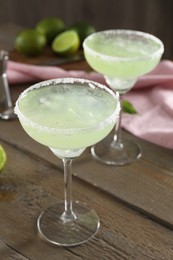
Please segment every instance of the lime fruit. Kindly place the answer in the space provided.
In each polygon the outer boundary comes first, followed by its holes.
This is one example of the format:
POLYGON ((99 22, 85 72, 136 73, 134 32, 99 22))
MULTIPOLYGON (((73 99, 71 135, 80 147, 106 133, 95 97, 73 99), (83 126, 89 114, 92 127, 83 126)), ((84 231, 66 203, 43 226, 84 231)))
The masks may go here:
POLYGON ((78 34, 80 38, 81 43, 82 45, 82 43, 87 36, 95 32, 96 30, 93 26, 86 22, 81 22, 83 21, 79 22, 78 22, 69 27, 70 30, 75 30, 78 34))
POLYGON ((44 35, 34 29, 25 29, 18 33, 15 40, 15 46, 16 50, 26 55, 31 56, 36 56, 42 53, 46 45, 46 39, 44 35))
POLYGON ((36 25, 36 30, 42 33, 46 36, 47 42, 48 44, 52 44, 51 43, 55 37, 65 29, 65 25, 63 21, 59 18, 55 17, 50 17, 42 20, 36 25))
POLYGON ((6 164, 7 158, 6 153, 3 147, 0 145, 0 172, 3 170, 6 164))
POLYGON ((137 110, 135 108, 132 103, 126 100, 122 100, 122 109, 124 113, 133 114, 137 114, 137 110))
POLYGON ((79 48, 80 44, 80 40, 79 36, 77 32, 72 30, 68 30, 64 32, 63 32, 57 36, 54 40, 52 44, 52 48, 55 53, 62 55, 69 55, 75 53, 79 48))

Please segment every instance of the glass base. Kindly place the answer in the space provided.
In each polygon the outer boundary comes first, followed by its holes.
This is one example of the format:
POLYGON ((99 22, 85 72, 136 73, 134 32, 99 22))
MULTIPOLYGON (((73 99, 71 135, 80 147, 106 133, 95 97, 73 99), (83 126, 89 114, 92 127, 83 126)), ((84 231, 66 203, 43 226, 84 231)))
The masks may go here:
POLYGON ((97 232, 99 228, 100 224, 99 218, 95 211, 89 208, 86 204, 77 201, 73 203, 73 211, 76 218, 71 221, 65 221, 63 216, 64 208, 64 202, 60 202, 52 206, 41 213, 37 221, 37 225, 40 236, 47 241, 53 244, 61 246, 73 246, 81 244, 87 241, 93 237, 97 232))
POLYGON ((140 158, 142 154, 140 146, 136 143, 130 140, 126 139, 124 139, 122 144, 117 145, 112 139, 108 138, 107 138, 102 141, 94 146, 91 147, 91 153, 94 158, 99 161, 105 164, 109 165, 113 165, 120 166, 128 164, 140 158))

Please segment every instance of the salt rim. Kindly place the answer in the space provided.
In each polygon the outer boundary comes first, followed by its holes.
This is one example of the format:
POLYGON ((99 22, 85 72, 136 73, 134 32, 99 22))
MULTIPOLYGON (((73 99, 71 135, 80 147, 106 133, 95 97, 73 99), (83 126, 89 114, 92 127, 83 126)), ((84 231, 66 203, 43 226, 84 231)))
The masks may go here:
POLYGON ((95 56, 99 55, 103 60, 116 61, 126 62, 129 61, 142 61, 148 59, 148 57, 151 57, 151 59, 155 59, 153 58, 156 57, 164 53, 164 46, 161 40, 155 36, 151 34, 140 31, 131 30, 121 29, 111 29, 109 30, 99 31, 91 34, 84 40, 83 45, 84 51, 85 49, 89 52, 94 56, 95 56), (143 36, 144 39, 149 39, 156 43, 160 44, 160 48, 152 54, 149 54, 142 58, 141 57, 127 58, 114 57, 107 55, 101 53, 91 49, 87 44, 87 40, 88 41, 95 36, 104 34, 107 35, 112 34, 116 34, 115 33, 120 34, 118 35, 125 34, 132 35, 143 36))
POLYGON ((79 78, 54 78, 56 79, 47 80, 37 83, 24 90, 19 96, 17 100, 14 109, 14 113, 18 116, 19 120, 21 118, 25 125, 29 125, 33 128, 37 128, 39 132, 60 133, 65 132, 66 134, 70 134, 74 132, 76 133, 79 132, 84 132, 89 130, 87 129, 101 129, 107 125, 113 123, 111 122, 115 122, 115 119, 118 115, 120 110, 119 97, 119 93, 114 91, 102 84, 97 82, 85 79, 79 78), (26 96, 28 92, 34 90, 32 89, 37 89, 43 87, 50 86, 48 85, 67 84, 74 83, 83 84, 87 83, 89 87, 93 89, 94 86, 104 89, 112 95, 115 99, 117 103, 117 106, 113 113, 105 120, 92 126, 93 127, 81 128, 72 128, 68 129, 64 128, 57 128, 49 127, 35 123, 30 120, 20 111, 19 104, 20 100, 26 96))

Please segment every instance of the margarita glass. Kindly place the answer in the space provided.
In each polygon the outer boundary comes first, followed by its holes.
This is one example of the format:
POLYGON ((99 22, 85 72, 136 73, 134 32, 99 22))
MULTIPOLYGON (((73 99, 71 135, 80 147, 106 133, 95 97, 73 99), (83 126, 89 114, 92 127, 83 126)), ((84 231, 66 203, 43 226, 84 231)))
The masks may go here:
POLYGON ((22 126, 29 136, 38 142, 50 148, 55 155, 62 159, 64 167, 64 192, 65 198, 64 202, 59 202, 41 213, 37 221, 37 225, 39 233, 43 238, 51 243, 63 246, 72 246, 80 244, 86 241, 95 235, 99 228, 100 223, 96 212, 85 204, 78 201, 72 201, 71 188, 72 174, 71 167, 73 158, 77 157, 84 151, 86 147, 90 146, 104 138, 113 128, 119 114, 119 102, 118 94, 103 85, 88 80, 80 79, 64 78, 66 79, 58 79, 48 80, 34 85, 25 90, 19 97, 16 103, 15 112, 18 116, 22 126))
MULTIPOLYGON (((89 65, 96 71, 103 74, 108 85, 114 90, 118 91, 120 95, 120 102, 122 98, 122 95, 131 89, 134 85, 139 77, 151 71, 159 62, 164 50, 162 42, 154 36, 147 33, 130 30, 108 30, 104 31, 98 32, 92 34, 85 39, 83 45, 85 57, 89 65)), ((91 148, 92 155, 98 160, 109 165, 123 165, 131 162, 141 157, 141 149, 139 145, 128 139, 121 140, 121 110, 118 122, 115 127, 115 132, 113 138, 110 136, 97 144, 91 148)))

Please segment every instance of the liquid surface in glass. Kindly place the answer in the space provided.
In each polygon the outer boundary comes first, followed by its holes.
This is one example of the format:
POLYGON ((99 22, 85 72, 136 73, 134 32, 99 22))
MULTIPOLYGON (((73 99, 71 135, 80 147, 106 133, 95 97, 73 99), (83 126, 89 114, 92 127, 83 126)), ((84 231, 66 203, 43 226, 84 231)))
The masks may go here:
POLYGON ((160 60, 161 52, 163 52, 163 46, 159 39, 151 35, 145 33, 121 30, 110 30, 108 31, 98 32, 91 35, 84 41, 84 50, 87 61, 93 69, 107 76, 114 77, 122 79, 129 79, 138 77, 152 70, 160 60))
POLYGON ((39 142, 53 148, 64 149, 78 149, 89 146, 97 142, 106 136, 114 126, 117 106, 116 98, 104 89, 99 88, 91 83, 89 85, 81 84, 82 85, 76 84, 55 84, 36 88, 24 94, 19 100, 19 108, 22 114, 19 118, 26 132, 33 138, 39 142))

